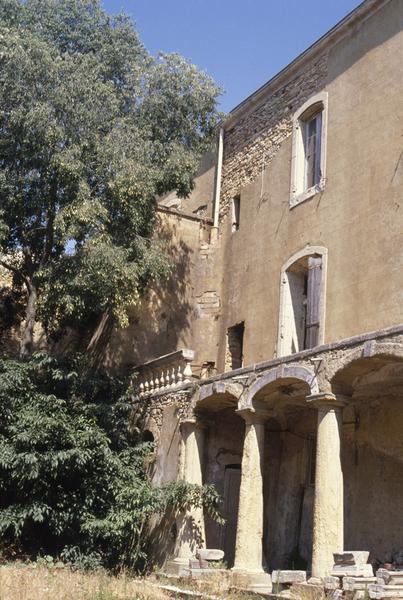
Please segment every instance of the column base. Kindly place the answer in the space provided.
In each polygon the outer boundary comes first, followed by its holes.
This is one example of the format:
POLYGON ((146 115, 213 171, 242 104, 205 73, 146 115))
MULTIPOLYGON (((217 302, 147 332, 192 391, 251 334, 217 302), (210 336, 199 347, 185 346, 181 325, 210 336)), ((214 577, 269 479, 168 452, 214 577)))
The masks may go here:
POLYGON ((174 575, 180 577, 188 576, 190 572, 189 565, 189 559, 179 557, 172 560, 167 561, 165 565, 164 571, 169 575, 174 575))
POLYGON ((234 567, 231 571, 233 576, 231 577, 233 586, 246 590, 258 593, 272 593, 272 582, 270 574, 262 570, 256 570, 256 571, 239 568, 234 567))

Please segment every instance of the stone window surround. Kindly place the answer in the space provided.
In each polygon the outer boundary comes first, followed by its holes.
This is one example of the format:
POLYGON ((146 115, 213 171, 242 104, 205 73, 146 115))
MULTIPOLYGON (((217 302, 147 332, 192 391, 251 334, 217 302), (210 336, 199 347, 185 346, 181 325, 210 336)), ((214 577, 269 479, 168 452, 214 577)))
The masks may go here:
POLYGON ((292 149, 291 172, 290 203, 290 209, 311 198, 324 190, 326 178, 326 157, 327 135, 328 109, 328 92, 322 91, 312 97, 300 107, 298 111, 294 113, 293 118, 292 149), (320 182, 308 189, 304 189, 305 159, 303 134, 303 130, 302 126, 305 120, 303 117, 317 109, 322 111, 322 116, 320 166, 321 173, 320 182))
POLYGON ((287 305, 287 283, 288 285, 287 273, 288 269, 296 262, 302 258, 311 256, 316 254, 322 257, 322 280, 319 305, 320 315, 320 320, 318 336, 318 347, 324 343, 325 328, 326 298, 327 264, 328 262, 328 252, 327 248, 320 246, 308 246, 292 255, 283 265, 281 269, 280 288, 279 320, 278 325, 277 357, 281 357, 289 354, 284 347, 284 325, 286 317, 287 305))

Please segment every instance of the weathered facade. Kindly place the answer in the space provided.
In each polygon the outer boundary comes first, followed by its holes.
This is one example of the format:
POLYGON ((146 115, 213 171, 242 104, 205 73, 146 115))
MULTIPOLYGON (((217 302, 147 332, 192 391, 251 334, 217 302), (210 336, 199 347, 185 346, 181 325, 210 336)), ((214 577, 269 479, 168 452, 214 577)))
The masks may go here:
POLYGON ((107 350, 107 360, 123 360, 139 365, 140 390, 149 407, 150 429, 157 443, 155 477, 158 482, 177 477, 196 483, 214 483, 222 495, 226 526, 217 526, 197 511, 184 517, 178 526, 174 552, 177 564, 186 564, 199 542, 194 535, 195 525, 206 546, 223 549, 229 568, 252 589, 269 589, 272 570, 303 569, 320 578, 331 574, 334 552, 368 550, 372 565, 391 562, 392 555, 403 548, 403 528, 398 509, 403 500, 403 256, 401 251, 403 226, 403 76, 403 0, 366 0, 350 15, 230 114, 220 133, 216 158, 206 157, 192 197, 184 202, 169 196, 161 202, 161 223, 170 235, 178 270, 167 288, 156 292, 134 317, 131 344, 113 335, 107 350))

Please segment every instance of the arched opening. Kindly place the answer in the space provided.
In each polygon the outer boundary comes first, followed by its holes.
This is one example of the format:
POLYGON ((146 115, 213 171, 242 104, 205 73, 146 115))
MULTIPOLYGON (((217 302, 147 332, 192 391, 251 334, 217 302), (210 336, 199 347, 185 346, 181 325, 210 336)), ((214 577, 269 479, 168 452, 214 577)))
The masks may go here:
POLYGON ((203 464, 203 483, 214 484, 218 492, 223 497, 222 512, 226 522, 223 526, 219 525, 211 519, 207 517, 205 521, 207 547, 221 549, 225 552, 224 560, 229 568, 233 566, 235 555, 235 548, 241 472, 242 453, 245 427, 243 419, 236 412, 238 399, 228 392, 215 393, 200 400, 194 410, 205 426, 205 438, 203 464))
POLYGON ((403 532, 395 509, 403 504, 403 415, 402 406, 403 384, 403 358, 396 356, 377 355, 353 360, 337 373, 332 381, 334 394, 342 395, 348 403, 343 412, 342 462, 344 481, 344 527, 345 547, 370 551, 370 561, 376 569, 380 564, 393 561, 393 555, 403 549, 403 532))
MULTIPOLYGON (((309 569, 312 558, 312 528, 316 439, 316 412, 307 405, 306 399, 316 387, 316 382, 306 372, 306 380, 292 375, 292 367, 290 372, 276 378, 266 375, 267 384, 257 389, 251 401, 256 410, 260 408, 269 411, 270 416, 265 424, 265 445, 263 466, 264 506, 264 553, 269 570, 309 569)), ((307 370, 301 368, 301 376, 307 370)))

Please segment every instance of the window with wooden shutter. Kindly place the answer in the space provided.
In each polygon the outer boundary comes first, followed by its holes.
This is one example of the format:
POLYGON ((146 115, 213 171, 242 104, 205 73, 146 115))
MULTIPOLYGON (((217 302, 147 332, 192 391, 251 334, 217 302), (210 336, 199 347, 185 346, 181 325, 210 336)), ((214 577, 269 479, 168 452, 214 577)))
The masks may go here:
POLYGON ((326 179, 326 154, 327 132, 328 98, 328 93, 323 91, 308 100, 293 116, 293 131, 291 165, 290 207, 292 208, 298 204, 313 197, 316 193, 323 191, 326 179))
POLYGON ((326 280, 327 249, 317 246, 301 250, 288 260, 283 267, 281 277, 279 322, 278 355, 282 356, 299 352, 306 349, 310 349, 324 343, 325 294, 326 280))
POLYGON ((322 279, 322 257, 311 257, 308 258, 308 270, 307 281, 306 322, 305 349, 313 348, 319 344, 320 310, 321 289, 322 279))

